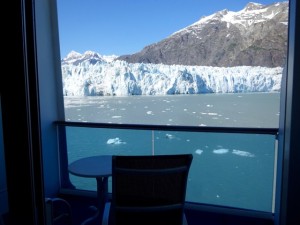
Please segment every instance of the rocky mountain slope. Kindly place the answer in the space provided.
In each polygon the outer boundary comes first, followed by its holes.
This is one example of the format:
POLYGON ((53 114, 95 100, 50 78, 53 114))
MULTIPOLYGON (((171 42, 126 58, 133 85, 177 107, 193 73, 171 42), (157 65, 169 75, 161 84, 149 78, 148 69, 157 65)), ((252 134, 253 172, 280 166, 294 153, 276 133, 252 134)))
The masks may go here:
POLYGON ((263 5, 255 3, 248 3, 242 11, 235 12, 224 10, 203 18, 191 25, 174 33, 162 41, 147 46, 139 52, 131 55, 121 56, 117 59, 126 61, 129 63, 149 63, 171 65, 192 65, 221 67, 244 66, 283 67, 285 61, 287 44, 288 6, 288 2, 281 2, 268 5, 263 5))

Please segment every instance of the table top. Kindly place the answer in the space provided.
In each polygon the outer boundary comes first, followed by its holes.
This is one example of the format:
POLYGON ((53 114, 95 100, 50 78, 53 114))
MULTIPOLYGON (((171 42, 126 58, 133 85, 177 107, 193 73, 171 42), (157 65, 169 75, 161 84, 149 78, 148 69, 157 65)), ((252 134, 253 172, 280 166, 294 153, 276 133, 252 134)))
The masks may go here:
POLYGON ((97 155, 99 156, 94 156, 82 158, 73 162, 69 165, 68 169, 70 173, 77 176, 94 178, 105 177, 111 176, 112 172, 112 156, 110 155, 97 155))

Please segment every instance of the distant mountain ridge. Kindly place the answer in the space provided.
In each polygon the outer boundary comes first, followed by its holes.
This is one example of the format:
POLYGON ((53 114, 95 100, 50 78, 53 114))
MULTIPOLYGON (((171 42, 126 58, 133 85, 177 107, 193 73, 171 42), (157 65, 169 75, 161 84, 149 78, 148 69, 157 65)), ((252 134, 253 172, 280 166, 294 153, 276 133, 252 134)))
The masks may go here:
POLYGON ((265 5, 251 2, 246 5, 245 8, 237 12, 223 10, 203 18, 191 25, 174 33, 169 37, 151 45, 147 46, 139 52, 131 55, 124 55, 117 58, 119 60, 123 60, 129 63, 149 63, 171 65, 187 65, 210 66, 222 67, 245 66, 282 67, 285 63, 287 44, 288 6, 288 1, 265 5))

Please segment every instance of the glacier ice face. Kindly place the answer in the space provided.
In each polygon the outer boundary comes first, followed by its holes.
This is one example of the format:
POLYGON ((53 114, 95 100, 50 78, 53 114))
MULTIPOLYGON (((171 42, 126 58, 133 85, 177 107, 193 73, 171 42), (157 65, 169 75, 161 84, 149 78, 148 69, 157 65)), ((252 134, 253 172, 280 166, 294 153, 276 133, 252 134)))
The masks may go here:
POLYGON ((279 67, 274 68, 241 66, 237 67, 219 67, 197 66, 171 65, 136 63, 129 63, 119 60, 113 61, 97 55, 92 58, 96 60, 90 60, 81 56, 81 60, 76 60, 80 55, 73 54, 72 62, 67 60, 62 63, 62 70, 63 92, 64 96, 117 96, 140 95, 159 95, 182 94, 221 93, 260 92, 278 92, 280 91, 283 68, 279 67))

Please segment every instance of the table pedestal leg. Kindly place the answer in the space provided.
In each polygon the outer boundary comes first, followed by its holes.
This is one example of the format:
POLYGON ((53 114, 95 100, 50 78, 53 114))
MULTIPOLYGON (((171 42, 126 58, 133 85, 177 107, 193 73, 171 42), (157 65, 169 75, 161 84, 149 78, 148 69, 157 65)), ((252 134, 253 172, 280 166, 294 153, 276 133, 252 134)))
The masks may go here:
POLYGON ((99 218, 101 223, 99 224, 102 224, 103 213, 104 211, 105 205, 107 201, 108 185, 108 177, 105 177, 101 178, 97 178, 97 191, 99 206, 98 204, 99 214, 99 218))
POLYGON ((96 224, 102 224, 103 214, 105 206, 107 200, 108 186, 108 177, 104 177, 102 178, 97 178, 97 206, 95 215, 85 220, 81 225, 96 224))

